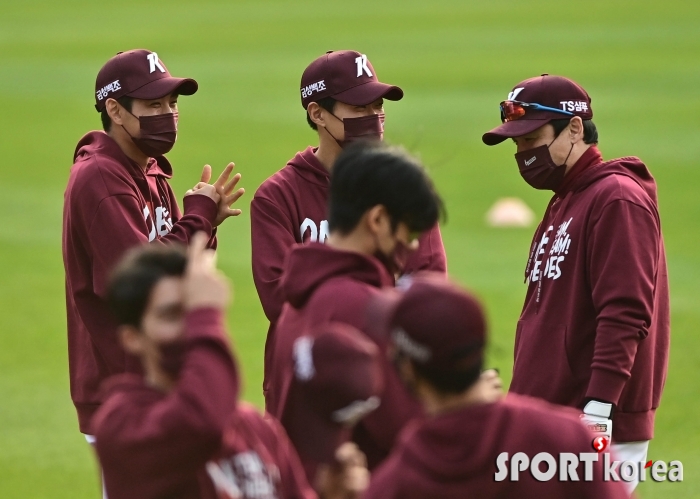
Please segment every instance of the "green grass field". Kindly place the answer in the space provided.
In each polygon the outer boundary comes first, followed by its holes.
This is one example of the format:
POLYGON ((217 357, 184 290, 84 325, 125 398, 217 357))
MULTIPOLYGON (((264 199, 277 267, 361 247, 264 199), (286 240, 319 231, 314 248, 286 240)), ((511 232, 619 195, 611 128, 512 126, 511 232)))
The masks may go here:
POLYGON ((525 291, 522 279, 532 229, 490 229, 483 223, 486 210, 500 196, 521 196, 540 216, 550 196, 530 189, 518 176, 511 143, 488 149, 479 136, 498 122, 497 105, 517 81, 545 72, 566 75, 580 82, 591 93, 604 156, 638 155, 648 164, 658 181, 672 290, 672 350, 668 379, 649 459, 683 460, 686 480, 677 484, 645 482, 637 491, 642 498, 700 498, 697 415, 700 409, 698 348, 700 257, 700 231, 698 114, 700 110, 700 3, 686 0, 561 2, 553 0, 351 1, 132 1, 114 2, 3 0, 0 15, 0 221, 0 498, 97 498, 96 468, 90 450, 80 435, 68 388, 63 273, 60 247, 62 198, 76 142, 87 131, 101 126, 93 105, 94 77, 103 63, 117 51, 140 47, 157 51, 174 75, 196 77, 201 89, 194 97, 180 99, 180 141, 170 156, 176 171, 172 184, 179 195, 196 182, 204 162, 219 170, 234 160, 248 192, 242 203, 245 215, 227 222, 220 231, 219 263, 235 284, 235 303, 229 315, 230 332, 245 373, 245 399, 261 404, 262 352, 267 326, 251 278, 248 203, 258 185, 316 138, 305 122, 298 91, 301 72, 310 61, 329 49, 353 48, 368 54, 382 80, 401 85, 407 94, 402 102, 387 104, 387 140, 405 145, 425 160, 446 202, 449 216, 443 231, 452 277, 476 291, 486 303, 491 325, 490 365, 498 366, 508 382, 515 325, 525 291))

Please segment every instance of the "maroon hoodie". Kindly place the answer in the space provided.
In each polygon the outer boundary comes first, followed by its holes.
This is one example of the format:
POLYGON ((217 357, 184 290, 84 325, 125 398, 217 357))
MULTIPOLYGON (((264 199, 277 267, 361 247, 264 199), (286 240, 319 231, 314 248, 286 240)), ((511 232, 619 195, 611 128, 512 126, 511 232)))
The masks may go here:
POLYGON ((92 419, 92 427, 96 440, 96 449, 101 463, 107 495, 110 499, 200 498, 200 476, 205 464, 219 449, 225 425, 235 409, 238 391, 238 378, 235 363, 231 355, 224 328, 224 320, 222 312, 208 307, 189 312, 186 317, 185 334, 186 355, 175 388, 169 393, 148 386, 142 376, 129 373, 114 376, 104 383, 105 401, 92 419))
MULTIPOLYGON (((251 203, 252 268, 254 280, 264 311, 271 323, 270 331, 280 315, 284 301, 280 284, 286 253, 295 243, 324 242, 329 234, 327 216, 330 177, 328 171, 315 156, 316 148, 310 147, 294 156, 285 167, 266 180, 258 189, 251 203)), ((405 272, 410 273, 420 270, 446 271, 446 257, 438 225, 421 237, 419 250, 407 261, 405 272)))
POLYGON ((124 154, 116 142, 104 132, 94 131, 85 135, 77 145, 64 200, 62 248, 66 279, 66 302, 71 396, 77 410, 81 433, 89 433, 89 420, 100 405, 99 385, 107 376, 123 372, 139 372, 139 360, 129 358, 119 346, 115 332, 116 327, 105 301, 108 276, 113 266, 129 248, 151 241, 186 243, 195 232, 202 231, 212 236, 209 247, 215 247, 216 241, 212 225, 218 208, 212 199, 198 195, 184 197, 185 215, 181 216, 175 197, 167 181, 172 175, 172 167, 165 157, 151 159, 146 173, 124 154))
POLYGON ((320 325, 330 322, 338 322, 348 324, 367 334, 370 339, 378 345, 382 357, 385 386, 381 396, 381 406, 366 417, 355 427, 353 439, 367 456, 369 468, 374 467, 388 454, 398 433, 409 420, 422 414, 420 406, 410 395, 398 377, 386 354, 387 348, 387 339, 379 336, 369 326, 367 318, 367 306, 371 298, 379 292, 380 288, 393 285, 393 279, 381 263, 373 257, 353 252, 341 251, 322 244, 313 243, 297 247, 290 252, 282 284, 287 300, 272 338, 266 359, 270 374, 264 386, 267 411, 283 422, 287 397, 293 375, 293 344, 296 339, 320 325))
POLYGON ((551 201, 535 234, 526 272, 528 288, 515 339, 515 361, 510 391, 542 398, 548 401, 581 409, 588 398, 614 403, 613 440, 619 443, 652 439, 655 411, 659 404, 666 375, 670 339, 669 294, 666 261, 657 203, 656 185, 649 171, 637 157, 627 157, 604 162, 597 148, 591 146, 576 163, 551 201))
POLYGON ((283 499, 317 499, 317 494, 309 484, 295 450, 281 425, 274 418, 261 416, 255 408, 240 402, 236 410, 228 421, 224 433, 220 452, 206 464, 207 476, 202 476, 202 499, 254 499, 258 498, 283 499))
MULTIPOLYGON (((593 464, 593 481, 584 481, 585 463, 580 463, 576 470, 580 481, 558 481, 558 473, 552 480, 540 482, 534 479, 528 469, 519 473, 519 480, 496 480, 498 455, 506 451, 511 459, 515 453, 523 452, 531 459, 540 452, 548 452, 559 462, 559 453, 592 453, 591 436, 576 416, 537 400, 511 395, 501 402, 468 406, 448 413, 415 421, 407 426, 390 456, 374 473, 364 499, 460 499, 472 497, 481 499, 512 498, 526 499, 555 498, 580 499, 626 499, 630 496, 622 482, 603 481, 603 461, 600 456, 593 464)), ((510 473, 511 461, 505 463, 510 473)))

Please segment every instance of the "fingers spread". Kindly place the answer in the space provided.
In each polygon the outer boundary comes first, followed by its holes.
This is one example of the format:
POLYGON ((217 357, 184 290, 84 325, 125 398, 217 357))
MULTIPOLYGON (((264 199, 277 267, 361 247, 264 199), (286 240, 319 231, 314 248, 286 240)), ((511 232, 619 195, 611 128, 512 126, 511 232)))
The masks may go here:
POLYGON ((228 181, 229 177, 232 172, 235 165, 233 163, 229 163, 220 175, 217 180, 214 184, 217 188, 223 188, 227 181, 228 181))
POLYGON ((226 195, 230 195, 233 190, 241 179, 241 175, 242 174, 238 173, 230 180, 226 184, 224 188, 224 192, 226 195))

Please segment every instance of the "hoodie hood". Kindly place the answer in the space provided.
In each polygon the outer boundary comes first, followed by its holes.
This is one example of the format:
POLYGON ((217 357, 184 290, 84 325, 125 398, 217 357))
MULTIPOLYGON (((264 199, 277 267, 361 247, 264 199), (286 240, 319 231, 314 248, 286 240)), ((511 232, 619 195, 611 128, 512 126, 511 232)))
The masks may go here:
POLYGON ((303 151, 298 153, 288 162, 288 166, 292 167, 296 173, 309 182, 326 187, 330 184, 330 173, 317 158, 315 154, 318 148, 310 146, 303 151))
MULTIPOLYGON (((117 160, 119 163, 127 168, 133 176, 135 174, 140 177, 140 167, 124 153, 116 142, 106 133, 102 131, 91 131, 82 137, 78 143, 74 152, 73 162, 82 161, 95 156, 106 156, 113 160, 117 160)), ((154 158, 150 158, 146 174, 149 176, 159 176, 168 179, 172 178, 172 166, 164 156, 154 158)))
POLYGON ((501 448, 501 443, 508 438, 510 420, 508 411, 499 410, 498 404, 481 404, 467 407, 435 417, 429 417, 414 423, 402 435, 402 447, 406 461, 411 463, 410 468, 422 470, 433 483, 453 483, 468 480, 472 477, 492 474, 495 460, 494 449, 501 448))
POLYGON ((378 287, 391 285, 393 280, 381 263, 373 257, 361 253, 338 250, 321 243, 310 243, 302 246, 295 246, 288 254, 281 285, 286 299, 294 308, 302 308, 317 288, 322 284, 335 277, 344 276, 378 287))
POLYGON ((560 188, 555 193, 562 198, 570 192, 580 192, 595 182, 610 175, 623 175, 630 178, 643 188, 653 201, 657 203, 657 189, 655 181, 645 164, 637 157, 632 156, 619 158, 608 161, 603 161, 599 150, 594 144, 579 159, 570 172, 571 178, 565 178, 560 188))

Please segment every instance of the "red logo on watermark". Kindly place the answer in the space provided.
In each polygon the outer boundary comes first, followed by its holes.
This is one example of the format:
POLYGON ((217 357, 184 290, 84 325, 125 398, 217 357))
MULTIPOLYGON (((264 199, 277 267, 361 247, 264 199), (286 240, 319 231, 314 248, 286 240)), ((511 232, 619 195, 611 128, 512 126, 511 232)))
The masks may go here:
POLYGON ((609 441, 608 437, 600 436, 593 439, 592 444, 593 449, 595 450, 599 453, 605 451, 609 445, 609 441))

